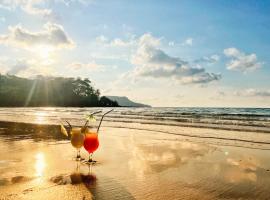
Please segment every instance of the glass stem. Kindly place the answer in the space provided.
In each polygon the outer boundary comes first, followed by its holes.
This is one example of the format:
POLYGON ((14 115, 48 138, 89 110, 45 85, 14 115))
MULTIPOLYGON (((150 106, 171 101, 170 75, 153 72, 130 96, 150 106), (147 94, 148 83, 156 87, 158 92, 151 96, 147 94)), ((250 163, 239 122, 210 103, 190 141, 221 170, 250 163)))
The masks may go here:
POLYGON ((92 162, 92 157, 93 153, 90 153, 89 156, 89 161, 87 162, 92 162))
POLYGON ((77 152, 77 157, 79 160, 80 156, 80 149, 78 149, 77 152))

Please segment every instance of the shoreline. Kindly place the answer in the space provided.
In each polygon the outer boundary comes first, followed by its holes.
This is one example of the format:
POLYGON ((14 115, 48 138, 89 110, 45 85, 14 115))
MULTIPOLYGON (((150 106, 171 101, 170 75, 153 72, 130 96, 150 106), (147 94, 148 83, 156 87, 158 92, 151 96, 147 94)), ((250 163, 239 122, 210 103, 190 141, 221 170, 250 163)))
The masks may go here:
MULTIPOLYGON (((128 127, 124 126, 112 125, 105 121, 102 128, 115 128, 131 130, 144 131, 149 132, 147 133, 155 132, 159 134, 171 135, 184 137, 192 139, 192 138, 197 139, 208 140, 206 139, 213 140, 219 140, 225 142, 241 142, 246 144, 257 145, 264 145, 269 146, 266 150, 270 149, 270 140, 269 133, 252 131, 248 132, 244 131, 241 131, 207 128, 184 126, 176 126, 181 131, 172 131, 172 127, 168 126, 166 130, 165 126, 159 126, 151 124, 146 124, 146 127, 137 127, 132 126, 128 127), (237 134, 246 134, 246 138, 238 136, 237 138, 237 134), (247 134, 254 137, 249 139, 247 134), (233 137, 229 135, 233 134, 231 133, 236 133, 233 137), (149 125, 153 125, 152 128, 149 128, 149 125), (200 134, 195 134, 193 133, 200 132, 200 134), (211 132, 215 132, 215 134, 211 134, 211 132), (259 140, 254 138, 262 138, 259 140), (218 135, 216 131, 219 131, 218 135), (164 129, 162 131, 161 127, 164 129)), ((59 133, 60 128, 60 124, 47 124, 41 123, 43 124, 24 122, 0 121, 0 128, 5 128, 14 131, 27 132, 32 133, 36 131, 47 132, 49 137, 50 135, 52 139, 64 139, 65 137, 59 133)), ((73 127, 77 127, 76 125, 73 127)))

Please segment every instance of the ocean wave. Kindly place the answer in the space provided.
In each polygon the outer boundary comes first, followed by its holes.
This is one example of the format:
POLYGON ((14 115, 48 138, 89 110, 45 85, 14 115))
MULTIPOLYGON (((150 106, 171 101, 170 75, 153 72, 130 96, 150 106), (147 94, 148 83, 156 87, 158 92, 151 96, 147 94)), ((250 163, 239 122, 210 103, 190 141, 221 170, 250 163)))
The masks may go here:
MULTIPOLYGON (((258 132, 270 133, 270 108, 114 108, 114 112, 107 116, 104 121, 118 123, 133 123, 157 125, 190 127, 218 129, 239 131, 258 132)), ((0 120, 3 121, 26 122, 37 123, 49 123, 54 124, 59 123, 60 120, 68 120, 72 121, 76 124, 81 124, 85 120, 85 116, 90 113, 97 110, 102 110, 105 108, 80 108, 48 107, 34 108, 0 108, 0 120)), ((97 120, 99 120, 101 115, 97 115, 97 120)))

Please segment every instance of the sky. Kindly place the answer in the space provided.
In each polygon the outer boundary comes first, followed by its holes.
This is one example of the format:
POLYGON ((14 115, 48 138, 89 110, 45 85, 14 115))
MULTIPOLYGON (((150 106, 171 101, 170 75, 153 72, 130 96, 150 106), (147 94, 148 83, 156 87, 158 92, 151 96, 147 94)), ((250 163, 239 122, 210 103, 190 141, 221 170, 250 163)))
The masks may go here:
POLYGON ((135 101, 155 106, 170 107, 187 107, 191 106, 208 107, 270 107, 270 5, 270 1, 240 0, 195 0, 168 1, 148 0, 141 1, 123 0, 16 0, 0 0, 0 73, 32 78, 38 75, 89 78, 95 87, 100 89, 102 95, 126 96, 135 101))

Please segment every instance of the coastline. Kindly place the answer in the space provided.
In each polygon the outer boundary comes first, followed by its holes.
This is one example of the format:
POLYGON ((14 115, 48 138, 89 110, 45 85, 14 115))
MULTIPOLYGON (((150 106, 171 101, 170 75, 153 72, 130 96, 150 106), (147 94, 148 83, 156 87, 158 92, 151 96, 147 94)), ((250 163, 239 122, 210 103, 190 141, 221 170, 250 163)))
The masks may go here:
MULTIPOLYGON (((140 131, 151 132, 155 132, 155 134, 160 134, 165 136, 163 137, 169 136, 182 137, 189 141, 190 140, 216 145, 217 144, 261 149, 264 150, 270 150, 270 138, 268 132, 249 131, 237 129, 218 129, 206 127, 182 126, 167 126, 156 124, 139 124, 135 122, 131 123, 127 123, 123 124, 109 121, 104 121, 102 127, 107 128, 112 128, 125 129, 129 131, 137 131, 138 134, 140 131)), ((32 134, 32 137, 40 137, 34 133, 38 132, 43 133, 41 138, 38 139, 49 139, 47 138, 58 140, 63 139, 67 139, 61 134, 59 134, 59 129, 60 125, 55 123, 37 123, 6 121, 0 121, 0 127, 9 130, 9 132, 15 133, 19 135, 32 134)), ((74 127, 81 127, 75 124, 74 127)), ((95 124, 92 128, 96 128, 95 124)))

